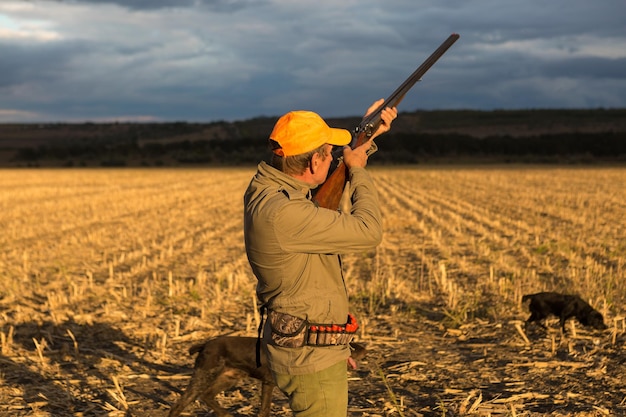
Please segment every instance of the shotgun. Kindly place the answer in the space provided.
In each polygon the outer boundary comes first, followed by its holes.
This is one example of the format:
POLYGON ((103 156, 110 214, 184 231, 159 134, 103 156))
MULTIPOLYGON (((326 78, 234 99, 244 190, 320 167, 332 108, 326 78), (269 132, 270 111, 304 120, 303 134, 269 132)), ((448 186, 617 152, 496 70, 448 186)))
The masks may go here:
MULTIPOLYGON (((376 131, 380 125, 381 121, 381 113, 384 108, 389 107, 397 107, 405 95, 449 48, 459 38, 459 34, 453 33, 375 110, 370 114, 365 116, 360 123, 352 132, 352 140, 349 146, 353 149, 366 142, 376 131)), ((334 210, 337 210, 343 192, 345 187, 347 176, 347 168, 339 156, 342 151, 339 147, 333 157, 334 163, 331 167, 332 171, 329 175, 324 183, 317 189, 313 198, 318 206, 334 210)))

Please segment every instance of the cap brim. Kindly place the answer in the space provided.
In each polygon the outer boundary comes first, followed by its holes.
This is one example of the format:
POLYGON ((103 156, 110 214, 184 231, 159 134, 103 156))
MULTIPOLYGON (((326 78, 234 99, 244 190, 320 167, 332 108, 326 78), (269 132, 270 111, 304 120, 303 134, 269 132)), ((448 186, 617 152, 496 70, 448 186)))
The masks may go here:
POLYGON ((337 146, 343 146, 347 145, 351 142, 352 138, 351 134, 348 130, 344 129, 334 128, 330 128, 331 132, 331 136, 327 143, 337 146))

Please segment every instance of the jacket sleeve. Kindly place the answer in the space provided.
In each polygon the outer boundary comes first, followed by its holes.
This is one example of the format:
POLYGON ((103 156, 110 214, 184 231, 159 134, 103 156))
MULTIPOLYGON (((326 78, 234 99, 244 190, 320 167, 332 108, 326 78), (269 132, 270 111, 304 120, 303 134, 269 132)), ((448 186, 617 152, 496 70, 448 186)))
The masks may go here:
POLYGON ((352 168, 350 172, 350 179, 353 189, 353 205, 350 213, 341 213, 333 210, 317 207, 303 196, 294 196, 283 206, 274 223, 275 231, 283 251, 292 252, 339 254, 374 248, 382 239, 382 218, 377 194, 370 174, 363 168, 352 168))

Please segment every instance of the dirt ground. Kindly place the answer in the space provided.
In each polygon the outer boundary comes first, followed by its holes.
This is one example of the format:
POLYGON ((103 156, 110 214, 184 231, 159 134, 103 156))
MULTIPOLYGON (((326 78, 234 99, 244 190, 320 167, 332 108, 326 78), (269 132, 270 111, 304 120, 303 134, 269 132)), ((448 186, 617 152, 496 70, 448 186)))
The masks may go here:
MULTIPOLYGON (((626 338, 623 327, 604 332, 590 331, 570 322, 565 335, 561 335, 556 322, 550 320, 548 331, 531 325, 527 330, 528 343, 518 328, 525 316, 493 322, 474 321, 457 329, 447 329, 442 323, 446 317, 436 305, 417 303, 413 305, 388 305, 376 315, 364 317, 359 341, 368 347, 368 355, 350 375, 349 416, 453 416, 457 415, 506 416, 613 416, 626 415, 626 338)), ((78 323, 69 321, 61 323, 46 322, 21 325, 13 330, 13 350, 0 356, 4 386, 0 391, 0 414, 8 416, 165 416, 188 382, 193 361, 186 351, 194 340, 203 338, 197 333, 170 340, 168 349, 159 349, 159 340, 141 337, 141 328, 127 323, 78 323), (38 357, 33 345, 47 344, 44 357, 38 357)), ((217 398, 233 415, 254 416, 258 410, 260 387, 257 381, 248 378, 217 398)), ((238 311, 224 313, 206 333, 245 333, 237 330, 238 311)), ((275 390, 272 416, 291 416, 285 397, 275 390)), ((214 415, 202 403, 196 403, 187 409, 184 415, 195 416, 214 415)), ((159 317, 145 319, 145 325, 159 325, 159 317)))
MULTIPOLYGON (((377 250, 343 257, 352 311, 361 324, 357 340, 367 345, 368 355, 350 375, 349 417, 394 416, 626 416, 625 201, 626 170, 611 168, 603 169, 453 168, 374 170, 385 220, 385 238, 377 250), (553 319, 546 330, 533 326, 523 331, 528 308, 520 303, 521 294, 545 288, 579 293, 603 314, 609 329, 600 333, 570 320, 563 335, 553 319)), ((193 344, 221 334, 255 335, 254 280, 243 247, 241 196, 252 173, 245 170, 101 170, 0 172, 0 417, 166 416, 187 385, 194 359, 186 352, 193 344)), ((235 416, 255 416, 258 410, 260 386, 255 380, 246 380, 217 398, 235 416)), ((291 416, 285 396, 275 391, 272 416, 291 416)), ((201 417, 215 415, 199 401, 185 409, 185 416, 201 417)))

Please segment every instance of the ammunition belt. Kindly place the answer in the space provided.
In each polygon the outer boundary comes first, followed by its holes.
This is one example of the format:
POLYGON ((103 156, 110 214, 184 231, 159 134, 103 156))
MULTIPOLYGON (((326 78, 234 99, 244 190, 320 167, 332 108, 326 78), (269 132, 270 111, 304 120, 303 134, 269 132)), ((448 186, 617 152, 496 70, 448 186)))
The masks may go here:
POLYGON ((347 322, 341 325, 333 324, 309 324, 307 331, 307 345, 314 346, 319 346, 342 345, 349 344, 352 340, 359 327, 357 322, 353 315, 349 314, 347 322))
POLYGON ((359 325, 353 315, 349 313, 346 324, 329 324, 311 323, 304 319, 296 317, 291 315, 270 310, 268 316, 270 324, 272 344, 284 347, 321 346, 346 345, 350 343, 358 329, 359 325))

